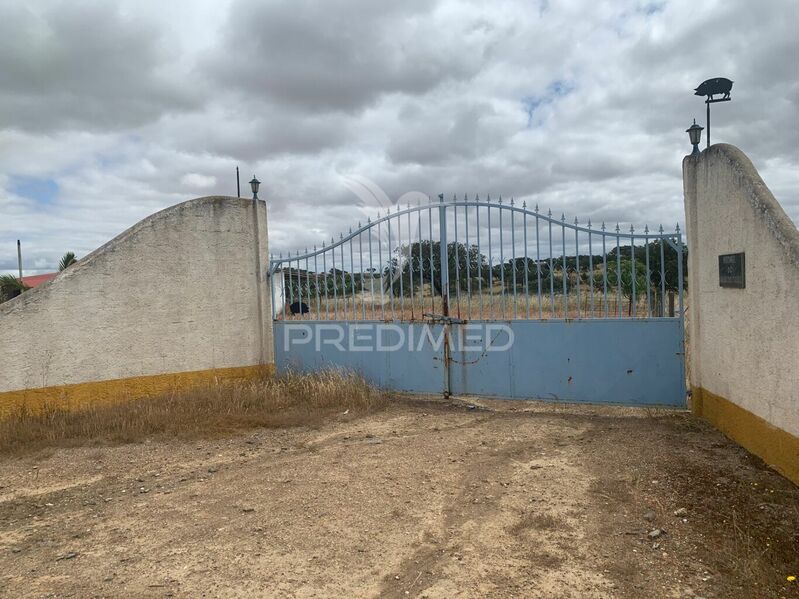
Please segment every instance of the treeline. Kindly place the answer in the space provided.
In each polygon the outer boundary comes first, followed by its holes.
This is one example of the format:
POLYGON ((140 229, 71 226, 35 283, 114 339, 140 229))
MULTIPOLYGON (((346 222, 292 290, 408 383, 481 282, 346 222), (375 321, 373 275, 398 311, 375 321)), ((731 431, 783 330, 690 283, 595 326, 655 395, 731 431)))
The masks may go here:
MULTIPOLYGON (((538 294, 540 284, 541 293, 563 294, 564 287, 569 294, 578 284, 600 291, 621 289, 623 295, 633 301, 647 292, 678 290, 678 251, 668 244, 657 239, 646 246, 635 246, 634 259, 629 246, 614 248, 606 254, 562 256, 537 260, 530 257, 518 257, 495 263, 499 256, 489 258, 478 250, 477 246, 454 242, 447 244, 447 269, 450 294, 457 291, 477 293, 481 288, 485 293, 499 286, 508 292, 538 294)), ((401 246, 387 265, 381 269, 368 269, 364 273, 333 269, 324 274, 286 269, 286 296, 297 298, 301 287, 303 297, 315 296, 318 283, 320 295, 331 296, 371 291, 390 293, 395 296, 419 293, 420 285, 441 294, 441 262, 440 241, 424 241, 401 246)), ((683 243, 683 285, 687 287, 687 248, 683 243)))

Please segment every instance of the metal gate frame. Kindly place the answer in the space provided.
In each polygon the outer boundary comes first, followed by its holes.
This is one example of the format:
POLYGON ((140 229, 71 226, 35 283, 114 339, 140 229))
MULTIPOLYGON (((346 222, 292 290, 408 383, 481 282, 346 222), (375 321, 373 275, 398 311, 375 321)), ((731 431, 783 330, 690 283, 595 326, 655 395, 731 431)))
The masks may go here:
MULTIPOLYGON (((462 199, 447 202, 441 194, 437 201, 397 209, 311 251, 269 259, 277 370, 306 370, 333 366, 353 369, 381 387, 400 390, 639 405, 685 406, 684 355, 684 250, 679 226, 671 233, 649 231, 622 233, 618 225, 611 231, 560 219, 511 203, 462 199), (352 335, 360 323, 392 325, 408 336, 419 335, 420 327, 432 327, 445 338, 440 356, 432 345, 417 352, 401 351, 382 357, 375 352, 344 351, 319 345, 319 334, 333 321, 352 335), (517 344, 503 355, 488 355, 485 350, 476 361, 462 341, 467 327, 484 327, 500 322, 517 344), (677 292, 677 314, 666 311, 667 286, 677 292), (665 251, 675 254, 677 272, 667 273, 665 251), (601 267, 592 251, 601 238, 601 267), (574 256, 567 255, 567 231, 573 240, 574 256), (459 213, 463 215, 464 245, 459 238, 459 213), (379 273, 380 302, 375 294, 375 272, 379 273), (535 260, 530 256, 532 229, 535 233, 535 260), (289 314, 288 302, 299 306, 299 313, 289 314), (308 337, 296 336, 300 321, 308 337), (627 316, 623 308, 625 293, 630 297, 627 316), (523 258, 517 255, 519 237, 523 242, 523 258), (481 212, 487 225, 481 240, 481 212), (640 244, 644 243, 643 259, 637 264, 640 244), (487 261, 482 242, 488 235, 487 261), (426 213, 427 236, 424 240, 423 217, 426 213), (505 259, 510 235, 510 260, 505 259), (561 256, 556 257, 553 249, 560 245, 561 256), (471 243, 470 232, 476 233, 476 243, 471 243), (542 259, 541 240, 547 241, 542 259), (450 219, 455 235, 449 237, 450 219)), ((485 334, 472 336, 486 348, 491 346, 485 334)))

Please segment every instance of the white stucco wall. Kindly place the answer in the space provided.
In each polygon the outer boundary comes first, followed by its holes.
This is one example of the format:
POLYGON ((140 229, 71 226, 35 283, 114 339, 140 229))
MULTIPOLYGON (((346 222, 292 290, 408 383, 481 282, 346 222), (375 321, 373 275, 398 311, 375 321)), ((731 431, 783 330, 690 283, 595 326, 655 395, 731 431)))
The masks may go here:
POLYGON ((683 162, 686 220, 689 250, 688 368, 690 386, 700 387, 730 401, 793 435, 799 436, 799 233, 766 186, 748 158, 738 148, 725 144, 716 144, 697 157, 687 156, 683 162), (745 290, 719 287, 718 255, 745 252, 745 290))
POLYGON ((208 197, 177 204, 147 218, 73 265, 52 281, 0 305, 0 392, 140 376, 257 365, 273 363, 269 295, 264 273, 268 264, 266 208, 260 201, 257 213, 251 200, 228 197, 208 197))

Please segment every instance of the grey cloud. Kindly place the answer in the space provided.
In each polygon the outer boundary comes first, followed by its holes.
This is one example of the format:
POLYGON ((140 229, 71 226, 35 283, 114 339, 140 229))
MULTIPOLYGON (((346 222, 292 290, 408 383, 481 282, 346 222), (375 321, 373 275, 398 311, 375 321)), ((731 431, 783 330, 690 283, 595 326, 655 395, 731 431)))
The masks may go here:
POLYGON ((225 97, 222 104, 218 97, 211 106, 201 113, 192 113, 167 117, 147 128, 146 132, 159 137, 164 144, 194 152, 206 152, 243 161, 253 161, 281 155, 297 155, 316 154, 330 148, 340 147, 351 140, 353 129, 358 123, 345 115, 334 118, 325 115, 307 114, 263 103, 250 102, 235 98, 225 97))
POLYGON ((0 6, 0 126, 35 131, 50 131, 61 128, 101 129, 106 130, 134 126, 157 119, 165 112, 195 108, 201 103, 187 87, 171 78, 165 66, 172 57, 163 23, 127 16, 113 2, 56 2, 29 6, 4 3, 0 6))
POLYGON ((215 80, 249 94, 259 94, 294 107, 300 106, 314 111, 357 111, 374 103, 381 95, 399 92, 413 94, 426 92, 446 80, 468 78, 480 70, 483 48, 478 38, 472 46, 467 39, 451 40, 446 31, 434 26, 433 16, 437 3, 418 0, 386 4, 367 0, 339 0, 321 3, 310 0, 282 3, 266 3, 241 0, 232 7, 221 52, 216 50, 206 61, 207 73, 215 80))

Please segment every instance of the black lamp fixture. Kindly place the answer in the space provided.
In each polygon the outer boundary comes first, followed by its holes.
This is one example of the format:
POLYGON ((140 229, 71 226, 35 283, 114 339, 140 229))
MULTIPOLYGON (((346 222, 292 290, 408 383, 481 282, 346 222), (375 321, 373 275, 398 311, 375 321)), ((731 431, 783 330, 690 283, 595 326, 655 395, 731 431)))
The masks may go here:
POLYGON ((251 187, 253 195, 253 199, 256 200, 258 199, 258 193, 259 187, 261 182, 254 175, 252 180, 249 183, 251 187))
POLYGON ((689 134, 690 142, 693 146, 693 150, 691 155, 697 155, 701 153, 698 147, 701 140, 701 135, 704 128, 701 126, 697 125, 695 118, 693 124, 685 131, 689 134))

